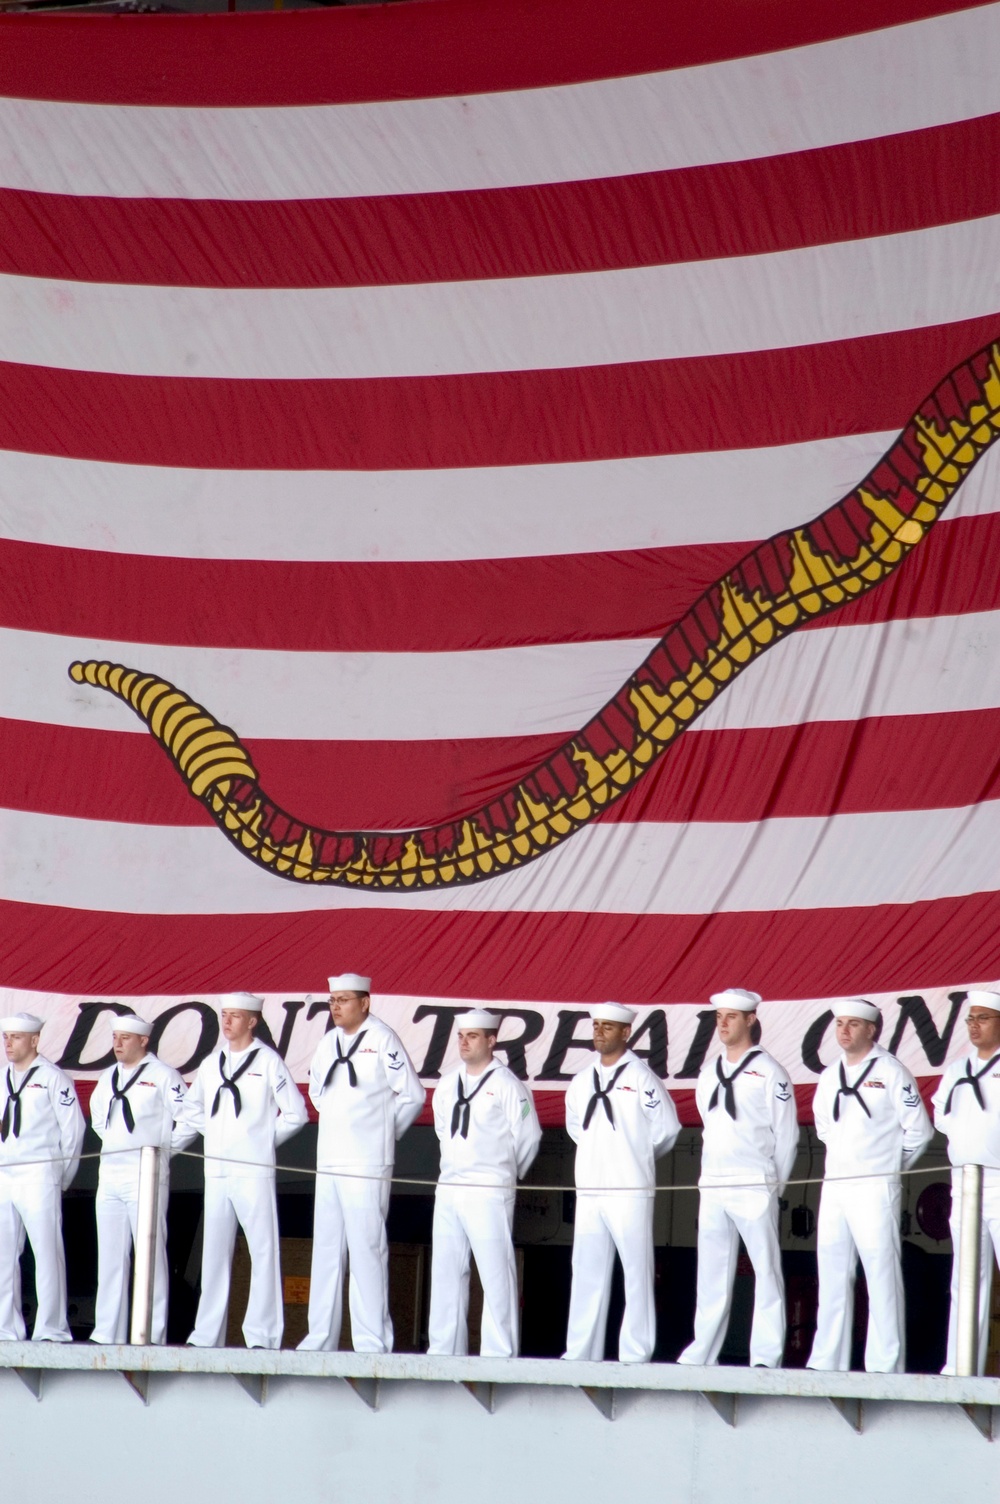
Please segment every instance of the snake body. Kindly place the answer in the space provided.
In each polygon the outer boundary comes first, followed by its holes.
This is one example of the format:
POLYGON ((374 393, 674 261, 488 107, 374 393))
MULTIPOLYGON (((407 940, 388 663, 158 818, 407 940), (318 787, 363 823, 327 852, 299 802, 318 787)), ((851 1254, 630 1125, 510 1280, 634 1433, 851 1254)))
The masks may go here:
POLYGON ((74 662, 69 671, 74 681, 102 687, 132 707, 167 753, 184 781, 238 851, 268 871, 291 881, 375 890, 426 890, 486 880, 540 858, 623 797, 730 683, 766 650, 802 626, 879 586, 927 535, 968 473, 1000 434, 1000 347, 997 341, 960 364, 935 388, 866 479, 812 522, 777 534, 755 548, 704 593, 668 631, 614 697, 566 743, 510 789, 470 815, 399 833, 327 831, 287 814, 263 791, 249 753, 235 734, 175 686, 158 676, 104 661, 74 662))

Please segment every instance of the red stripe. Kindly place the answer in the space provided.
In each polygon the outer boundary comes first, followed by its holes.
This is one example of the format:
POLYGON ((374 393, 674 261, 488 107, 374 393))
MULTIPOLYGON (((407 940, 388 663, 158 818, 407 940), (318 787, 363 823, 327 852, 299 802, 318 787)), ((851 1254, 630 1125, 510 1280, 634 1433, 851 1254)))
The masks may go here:
POLYGON ((908 231, 1000 213, 1000 175, 955 170, 964 161, 995 161, 1000 154, 1000 114, 935 128, 764 159, 589 181, 492 190, 330 200, 243 202, 102 198, 0 190, 0 273, 112 283, 237 288, 353 286, 562 274, 769 253, 800 247, 908 231))
POLYGON ((901 427, 944 373, 999 335, 1000 314, 985 318, 811 346, 720 356, 526 372, 334 381, 131 377, 0 362, 0 448, 119 462, 195 468, 286 469, 404 469, 552 463, 783 444, 901 427))
MULTIPOLYGON (((857 722, 816 722, 797 727, 691 733, 683 737, 630 794, 600 818, 609 823, 711 821, 747 823, 769 818, 815 817, 843 813, 963 807, 1000 796, 1000 709, 926 716, 873 718, 857 722)), ((476 808, 515 783, 564 741, 555 737, 457 741, 371 742, 247 741, 264 786, 283 805, 330 829, 394 829, 435 823, 446 813, 476 808)), ((150 825, 195 826, 212 823, 202 805, 189 794, 155 742, 146 736, 0 719, 0 806, 64 817, 150 825)))
MULTIPOLYGON (((132 643, 290 651, 399 652, 463 651, 560 642, 659 637, 703 592, 750 551, 748 542, 496 560, 351 563, 184 559, 121 554, 0 540, 0 627, 132 643)), ((982 568, 982 559, 1000 556, 999 513, 955 521, 935 530, 885 586, 816 624, 821 631, 835 625, 994 610, 1000 607, 1000 574, 982 568)))
POLYGON ((370 909, 271 915, 148 916, 92 912, 10 902, 0 904, 0 985, 22 989, 98 995, 215 994, 251 985, 262 991, 321 991, 334 956, 376 957, 380 992, 425 996, 591 1003, 610 996, 636 1003, 698 1001, 731 980, 737 963, 742 984, 772 998, 820 997, 956 985, 956 980, 997 975, 1000 965, 1000 892, 919 903, 864 908, 698 916, 633 916, 567 913, 441 913, 370 909))
POLYGON ((901 0, 715 0, 689 5, 682 0, 627 0, 610 19, 604 0, 426 0, 422 3, 355 7, 323 14, 121 17, 4 17, 0 67, 0 93, 20 97, 100 103, 235 106, 312 104, 451 95, 543 86, 689 66, 809 44, 969 8, 986 0, 901 0))

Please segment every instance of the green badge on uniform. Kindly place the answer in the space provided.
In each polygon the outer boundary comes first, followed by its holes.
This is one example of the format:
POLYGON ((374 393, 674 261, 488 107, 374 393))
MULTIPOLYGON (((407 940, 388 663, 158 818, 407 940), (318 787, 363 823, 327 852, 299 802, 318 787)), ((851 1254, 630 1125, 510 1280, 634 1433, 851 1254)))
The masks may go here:
POLYGON ((526 1118, 530 1112, 530 1106, 527 1100, 523 1100, 521 1112, 522 1119, 526 1118))

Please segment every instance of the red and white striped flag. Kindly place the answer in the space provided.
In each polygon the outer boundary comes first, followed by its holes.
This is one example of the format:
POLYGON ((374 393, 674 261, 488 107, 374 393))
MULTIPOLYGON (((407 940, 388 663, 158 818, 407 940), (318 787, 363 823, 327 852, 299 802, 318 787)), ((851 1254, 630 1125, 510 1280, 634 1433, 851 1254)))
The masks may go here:
POLYGON ((0 979, 7 1001, 51 1019, 42 1048, 87 1078, 106 1057, 113 1003, 155 1014, 162 1053, 187 1069, 215 1041, 214 997, 244 986, 267 994, 266 1019, 301 1081, 321 1030, 328 972, 371 971, 378 1012, 400 1029, 429 1085, 451 1061, 451 1019, 471 999, 500 1005, 512 1063, 531 1079, 552 1122, 568 1075, 586 1062, 587 1004, 613 997, 642 1009, 637 1045, 683 1094, 710 1046, 709 993, 730 984, 762 992, 765 1040, 805 1092, 833 1048, 828 1017, 842 995, 879 995, 889 1043, 926 1079, 963 1046, 963 988, 1000 978, 1000 460, 985 453, 1000 426, 1000 5, 927 0, 704 0, 696 7, 640 0, 424 0, 409 5, 238 17, 8 17, 0 20, 0 654, 0 979), (794 573, 809 552, 834 579, 814 609, 794 573), (678 687, 705 672, 704 714, 678 709, 678 687), (169 722, 205 709, 199 757, 169 722), (753 661, 743 667, 724 612, 740 610, 753 661), (428 827, 434 834, 367 841, 359 833, 428 827), (771 615, 769 646, 745 611, 771 615))

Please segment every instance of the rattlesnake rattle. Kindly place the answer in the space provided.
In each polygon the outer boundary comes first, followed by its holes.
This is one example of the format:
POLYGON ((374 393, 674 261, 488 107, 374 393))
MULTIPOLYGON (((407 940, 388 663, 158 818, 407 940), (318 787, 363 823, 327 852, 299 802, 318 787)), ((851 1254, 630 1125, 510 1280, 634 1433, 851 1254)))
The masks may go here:
POLYGON ((668 631, 614 697, 582 729, 517 784, 473 814, 401 833, 326 831, 286 814, 262 789, 249 754, 235 733, 173 685, 158 676, 104 661, 73 662, 68 672, 75 682, 102 687, 132 707, 170 757, 190 791, 240 852, 264 869, 291 881, 375 890, 421 891, 486 880, 543 856, 626 794, 738 674, 778 640, 881 584, 926 536, 972 468, 1000 434, 1000 343, 993 343, 956 367, 922 404, 882 459, 856 488, 810 523, 775 535, 752 550, 704 593, 668 631))

